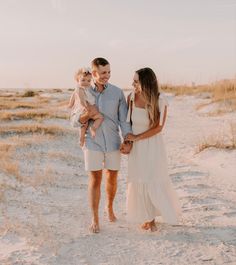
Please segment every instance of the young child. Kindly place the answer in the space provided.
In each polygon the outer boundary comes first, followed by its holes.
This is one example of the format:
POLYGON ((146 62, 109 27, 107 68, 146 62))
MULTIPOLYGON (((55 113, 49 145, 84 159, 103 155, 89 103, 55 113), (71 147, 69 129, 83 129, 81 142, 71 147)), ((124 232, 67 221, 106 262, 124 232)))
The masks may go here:
MULTIPOLYGON (((68 107, 72 109, 72 115, 78 113, 87 112, 86 107, 89 105, 95 105, 95 97, 90 93, 89 89, 91 86, 91 82, 92 76, 91 72, 89 68, 82 68, 78 70, 78 71, 75 75, 75 79, 77 82, 77 87, 73 93, 70 99, 68 107)), ((89 127, 91 135, 94 138, 96 134, 96 131, 99 127, 103 121, 103 116, 98 110, 97 112, 90 116, 89 118, 94 120, 93 124, 89 127)), ((81 127, 80 132, 80 146, 83 147, 85 140, 85 134, 88 127, 88 122, 81 127)))

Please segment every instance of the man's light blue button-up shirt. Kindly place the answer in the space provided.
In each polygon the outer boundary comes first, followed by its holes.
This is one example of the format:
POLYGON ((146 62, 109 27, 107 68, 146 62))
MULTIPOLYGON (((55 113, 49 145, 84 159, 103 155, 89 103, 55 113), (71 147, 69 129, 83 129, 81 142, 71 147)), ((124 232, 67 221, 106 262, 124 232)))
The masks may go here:
MULTIPOLYGON (((104 120, 99 128, 97 129, 95 138, 93 139, 88 128, 86 134, 85 147, 90 150, 106 152, 110 152, 114 151, 119 150, 121 142, 120 131, 119 129, 120 127, 123 138, 127 134, 132 132, 131 126, 129 122, 126 122, 127 111, 128 111, 127 105, 123 91, 119 88, 109 83, 105 85, 104 89, 101 93, 97 91, 96 87, 89 88, 92 95, 94 95, 99 112, 103 114, 104 120)), ((93 122, 91 119, 89 123, 90 126, 93 122)))

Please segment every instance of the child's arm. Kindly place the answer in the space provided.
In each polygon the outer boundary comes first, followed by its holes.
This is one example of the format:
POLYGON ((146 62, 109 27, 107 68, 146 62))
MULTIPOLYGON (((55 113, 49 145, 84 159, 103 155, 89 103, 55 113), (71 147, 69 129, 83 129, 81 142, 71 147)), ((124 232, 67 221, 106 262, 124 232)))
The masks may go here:
POLYGON ((75 92, 72 93, 74 94, 72 94, 68 104, 68 108, 72 108, 74 106, 75 102, 75 92))
POLYGON ((82 90, 84 89, 79 89, 78 93, 77 93, 79 100, 79 101, 82 107, 83 106, 85 108, 87 108, 88 104, 88 102, 86 100, 86 96, 84 91, 82 90))

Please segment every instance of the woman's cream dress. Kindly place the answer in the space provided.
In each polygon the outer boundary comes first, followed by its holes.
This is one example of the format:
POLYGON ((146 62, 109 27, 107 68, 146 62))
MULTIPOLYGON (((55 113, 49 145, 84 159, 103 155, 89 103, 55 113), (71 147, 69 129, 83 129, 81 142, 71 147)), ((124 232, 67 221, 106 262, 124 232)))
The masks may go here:
MULTIPOLYGON (((164 222, 171 224, 178 224, 178 220, 181 212, 179 204, 179 200, 174 190, 168 174, 168 170, 166 152, 161 132, 157 134, 148 138, 134 142, 133 147, 128 159, 128 179, 127 202, 127 219, 131 222, 140 223, 153 220, 156 217, 162 215, 164 222)), ((132 129, 134 134, 139 134, 149 129, 149 119, 146 109, 136 107, 134 103, 134 94, 131 95, 131 100, 133 100, 132 109, 132 129)), ((165 98, 161 94, 159 98, 160 119, 160 123, 163 123, 164 109, 168 104, 165 98)), ((127 120, 130 120, 130 113, 128 113, 127 120)))

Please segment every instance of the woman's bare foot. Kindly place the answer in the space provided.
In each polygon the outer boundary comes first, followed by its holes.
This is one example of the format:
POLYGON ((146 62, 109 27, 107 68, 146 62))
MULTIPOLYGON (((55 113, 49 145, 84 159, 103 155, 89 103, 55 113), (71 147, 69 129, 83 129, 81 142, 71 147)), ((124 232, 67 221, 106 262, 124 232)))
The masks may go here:
POLYGON ((89 231, 93 233, 99 233, 100 231, 99 224, 94 222, 93 221, 89 228, 89 231))
POLYGON ((150 226, 149 223, 150 222, 146 222, 142 224, 141 227, 143 230, 148 230, 150 226))
POLYGON ((149 222, 145 222, 145 223, 141 225, 141 228, 145 230, 149 230, 150 228, 150 231, 154 232, 157 231, 157 227, 155 223, 155 220, 153 220, 149 222))

